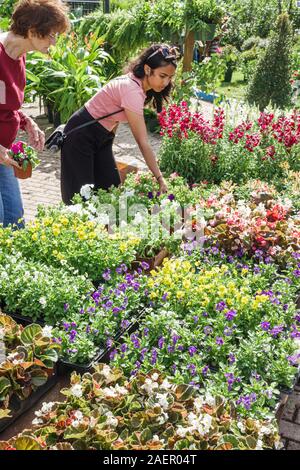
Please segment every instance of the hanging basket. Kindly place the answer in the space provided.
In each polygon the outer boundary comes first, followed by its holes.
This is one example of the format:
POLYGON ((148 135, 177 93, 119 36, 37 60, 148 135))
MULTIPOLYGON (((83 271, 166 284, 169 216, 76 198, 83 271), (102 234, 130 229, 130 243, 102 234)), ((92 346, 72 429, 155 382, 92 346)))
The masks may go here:
POLYGON ((26 179, 31 177, 32 175, 32 167, 31 163, 28 163, 26 170, 20 167, 13 167, 15 176, 20 179, 26 179))

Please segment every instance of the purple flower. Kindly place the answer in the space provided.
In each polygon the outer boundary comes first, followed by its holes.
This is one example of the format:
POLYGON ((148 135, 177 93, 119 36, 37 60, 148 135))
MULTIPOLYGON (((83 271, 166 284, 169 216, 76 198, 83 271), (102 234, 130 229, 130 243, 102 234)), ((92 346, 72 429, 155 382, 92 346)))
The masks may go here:
POLYGON ((228 321, 232 321, 237 314, 236 310, 228 310, 226 314, 225 313, 225 317, 228 321))
POLYGON ((128 347, 125 343, 121 345, 120 349, 122 353, 125 353, 127 351, 128 347))
POLYGON ((163 294, 162 299, 164 301, 166 301, 168 296, 168 293, 164 293, 166 294, 163 294))
POLYGON ((107 338, 106 345, 108 348, 111 348, 113 344, 113 341, 110 337, 108 340, 107 338))
POLYGON ((131 323, 127 320, 125 319, 121 321, 121 327, 122 329, 126 329, 130 324, 131 323))
POLYGON ((207 365, 203 367, 201 372, 203 376, 206 376, 208 374, 209 370, 209 365, 208 367, 207 365))
POLYGON ((174 363, 171 367, 171 368, 173 371, 173 373, 175 373, 177 368, 177 365, 174 363))
POLYGON ((293 275, 296 277, 300 277, 300 270, 298 269, 297 269, 293 271, 293 275))
POLYGON ((262 329, 265 331, 268 331, 270 328, 270 322, 269 322, 263 321, 265 322, 261 322, 261 325, 260 323, 262 329))
POLYGON ((113 313, 116 314, 120 313, 121 312, 121 308, 117 307, 114 307, 112 310, 113 313))
POLYGON ((71 326, 69 323, 65 322, 63 324, 63 328, 67 331, 71 326))
POLYGON ((113 361, 115 357, 118 353, 117 349, 113 349, 110 353, 109 355, 109 359, 112 361, 113 361))
POLYGON ((295 354, 287 357, 288 362, 289 360, 290 365, 296 366, 299 362, 300 356, 299 352, 298 354, 295 354))
POLYGON ((158 341, 158 345, 159 349, 162 349, 164 345, 165 342, 165 338, 164 337, 160 337, 158 341))
POLYGON ((116 268, 116 272, 119 274, 122 274, 123 270, 121 266, 120 266, 116 268))
POLYGON ((107 281, 111 279, 110 271, 111 273, 110 269, 107 269, 107 271, 106 269, 102 275, 103 279, 107 281))
POLYGON ((86 326, 86 332, 87 334, 90 333, 91 329, 90 326, 86 326))
POLYGON ((208 313, 206 311, 202 313, 203 318, 204 317, 208 317, 208 313))
POLYGON ((80 309, 79 313, 82 314, 86 313, 84 312, 86 311, 82 308, 83 309, 80 309))
POLYGON ((236 362, 236 358, 234 354, 232 353, 230 353, 228 357, 228 361, 231 365, 232 364, 236 362))
POLYGON ((175 334, 171 337, 174 347, 180 338, 180 336, 175 334))
POLYGON ((184 349, 183 345, 180 345, 176 348, 180 351, 183 351, 184 349))
POLYGON ((156 364, 157 360, 157 350, 154 348, 153 347, 151 354, 151 364, 154 365, 156 364))
POLYGON ((148 197, 149 199, 153 199, 154 195, 153 197, 153 192, 151 191, 149 192, 148 193, 148 197))
POLYGON ((141 266, 143 270, 147 270, 151 267, 150 266, 147 262, 142 261, 144 262, 141 262, 141 266))
POLYGON ((169 194, 168 197, 169 200, 172 201, 176 198, 175 197, 174 194, 169 194))
POLYGON ((69 305, 70 304, 66 303, 64 305, 64 311, 67 311, 69 309, 69 305))
POLYGON ((205 326, 203 332, 204 330, 204 334, 207 335, 208 335, 212 334, 213 330, 214 329, 210 326, 205 326))
POLYGON ((224 341, 222 337, 217 337, 216 340, 216 344, 220 346, 222 346, 224 343, 224 341))
POLYGON ((233 332, 233 329, 228 327, 225 327, 224 330, 224 335, 227 336, 232 336, 233 332))
POLYGON ((144 329, 143 333, 145 337, 147 337, 149 333, 149 328, 144 328, 144 329))
POLYGON ((191 357, 193 357, 197 352, 197 348, 194 346, 190 346, 188 349, 188 351, 191 357))
POLYGON ((133 344, 134 348, 139 349, 140 347, 140 342, 138 336, 134 334, 132 334, 130 338, 133 344))
POLYGON ((274 338, 276 337, 283 331, 284 327, 283 325, 278 325, 280 326, 276 326, 270 331, 270 335, 274 337, 274 338))
POLYGON ((197 375, 196 374, 196 366, 193 364, 191 363, 187 365, 187 368, 190 372, 191 376, 197 375))
POLYGON ((175 349, 174 346, 168 345, 167 350, 169 354, 174 353, 175 349))
POLYGON ((223 311, 226 307, 226 303, 223 301, 219 302, 216 306, 216 310, 219 311, 223 311))
POLYGON ((300 323, 300 314, 298 313, 294 316, 294 320, 299 323, 300 323))
POLYGON ((199 317, 198 316, 194 316, 193 319, 194 323, 197 323, 199 319, 199 317))

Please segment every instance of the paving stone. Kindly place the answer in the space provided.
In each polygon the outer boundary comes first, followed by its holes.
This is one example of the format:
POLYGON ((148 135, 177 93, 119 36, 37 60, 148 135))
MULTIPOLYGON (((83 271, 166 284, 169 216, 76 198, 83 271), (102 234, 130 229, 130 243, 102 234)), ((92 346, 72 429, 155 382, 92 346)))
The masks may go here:
POLYGON ((291 441, 291 439, 288 443, 287 448, 287 450, 300 450, 300 442, 291 441))
POLYGON ((300 408, 300 392, 296 392, 294 391, 289 397, 287 402, 284 408, 281 418, 288 421, 294 421, 298 412, 300 408))
POLYGON ((288 421, 282 420, 280 422, 279 431, 280 429, 280 434, 283 438, 292 440, 300 443, 300 425, 288 421))

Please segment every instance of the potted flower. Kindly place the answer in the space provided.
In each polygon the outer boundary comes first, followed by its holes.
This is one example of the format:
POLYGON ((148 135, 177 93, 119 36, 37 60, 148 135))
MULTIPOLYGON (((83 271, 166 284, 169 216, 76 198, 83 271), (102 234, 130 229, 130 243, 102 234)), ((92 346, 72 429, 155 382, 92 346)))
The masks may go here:
POLYGON ((14 172, 16 177, 21 179, 25 179, 31 177, 32 173, 32 169, 34 169, 40 162, 37 156, 36 152, 32 147, 21 141, 18 141, 11 146, 10 152, 10 156, 19 164, 19 168, 14 167, 14 172))

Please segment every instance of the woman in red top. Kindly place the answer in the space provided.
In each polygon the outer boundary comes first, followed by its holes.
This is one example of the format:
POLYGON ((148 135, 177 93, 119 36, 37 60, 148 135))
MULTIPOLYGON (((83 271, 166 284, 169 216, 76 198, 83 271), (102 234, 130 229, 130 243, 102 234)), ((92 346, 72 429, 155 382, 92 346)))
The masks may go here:
POLYGON ((0 221, 5 227, 9 224, 16 224, 20 227, 24 224, 18 220, 23 217, 23 209, 18 180, 14 177, 13 167, 15 163, 9 156, 8 152, 17 135, 19 128, 26 131, 28 135, 28 143, 41 152, 44 146, 44 134, 33 120, 23 114, 20 110, 24 100, 24 92, 26 81, 25 61, 27 52, 34 51, 46 53, 51 45, 55 43, 56 35, 65 31, 69 28, 69 21, 66 13, 67 9, 60 0, 21 0, 16 7, 12 16, 10 31, 0 34, 0 221))

